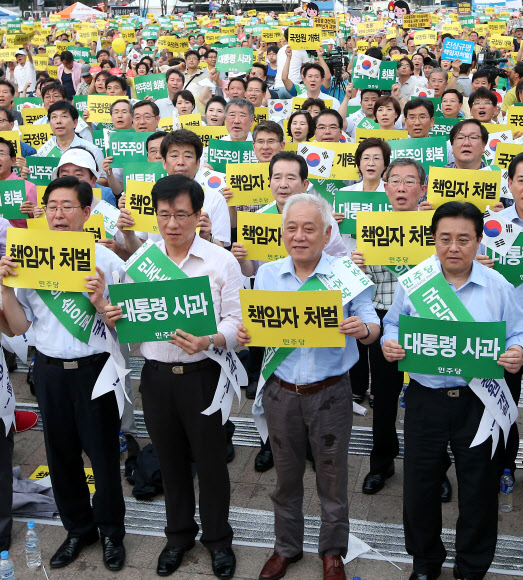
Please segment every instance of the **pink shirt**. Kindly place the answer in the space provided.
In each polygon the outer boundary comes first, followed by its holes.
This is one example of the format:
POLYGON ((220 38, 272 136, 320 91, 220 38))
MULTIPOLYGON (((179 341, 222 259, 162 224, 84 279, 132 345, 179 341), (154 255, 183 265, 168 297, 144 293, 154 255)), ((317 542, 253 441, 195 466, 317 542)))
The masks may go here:
MULTIPOLYGON (((27 201, 32 201, 36 206, 37 202, 37 191, 36 186, 32 183, 26 180, 25 180, 27 201)), ((13 227, 23 228, 27 228, 26 219, 13 219, 9 221, 13 227)), ((15 174, 14 170, 9 176, 6 180, 20 180, 21 178, 15 174)))

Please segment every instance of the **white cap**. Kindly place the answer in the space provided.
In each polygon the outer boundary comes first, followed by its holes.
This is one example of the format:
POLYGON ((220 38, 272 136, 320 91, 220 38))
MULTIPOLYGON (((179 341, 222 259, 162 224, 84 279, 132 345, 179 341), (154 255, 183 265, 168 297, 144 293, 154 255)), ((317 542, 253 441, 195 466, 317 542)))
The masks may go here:
POLYGON ((23 50, 20 49, 15 52, 15 56, 20 55, 27 56, 27 53, 23 50))
POLYGON ((322 44, 326 44, 328 45, 330 44, 335 45, 335 40, 333 38, 329 38, 321 41, 322 44))
POLYGON ((66 151, 61 157, 58 166, 53 170, 52 177, 53 180, 57 178, 59 168, 66 164, 70 163, 80 167, 89 169, 98 180, 100 173, 97 168, 95 160, 92 154, 87 150, 80 148, 73 148, 66 151))

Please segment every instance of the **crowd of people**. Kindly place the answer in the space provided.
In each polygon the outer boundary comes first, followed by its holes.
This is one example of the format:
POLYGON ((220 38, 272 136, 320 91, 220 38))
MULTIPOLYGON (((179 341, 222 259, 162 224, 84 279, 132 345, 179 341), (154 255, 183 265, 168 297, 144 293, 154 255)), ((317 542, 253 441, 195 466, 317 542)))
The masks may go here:
MULTIPOLYGON (((0 68, 0 181, 23 181, 26 196, 19 209, 26 219, 0 219, 1 332, 9 337, 35 331, 34 388, 42 419, 48 464, 56 502, 67 537, 49 561, 52 568, 68 566, 85 547, 101 539, 105 566, 120 571, 125 563, 125 508, 120 475, 119 433, 136 434, 132 403, 126 402, 121 416, 114 392, 92 399, 93 388, 111 354, 102 343, 78 336, 51 307, 43 289, 14 287, 19 261, 5 241, 9 228, 33 229, 35 221, 56 232, 82 232, 88 219, 107 202, 119 213, 112 235, 101 235, 96 244, 96 275, 86 276, 85 294, 68 292, 66 298, 83 299, 107 334, 117 339, 123 306, 110 303, 108 284, 135 282, 124 265, 146 242, 154 244, 183 277, 208 277, 218 332, 200 337, 178 327, 163 341, 140 343, 144 363, 140 384, 145 423, 160 464, 165 496, 167 544, 158 557, 157 575, 174 574, 197 537, 193 467, 198 475, 201 542, 210 552, 214 575, 225 580, 233 577, 236 565, 229 517, 230 487, 227 463, 234 459, 234 424, 218 411, 205 415, 219 387, 222 367, 212 353, 237 350, 249 378, 244 392, 266 423, 253 469, 276 471, 274 552, 260 572, 261 580, 278 580, 304 553, 303 477, 308 459, 314 468, 322 516, 318 548, 325 580, 345 579, 343 560, 349 543, 348 452, 354 403, 371 406, 373 445, 362 493, 378 494, 394 474, 400 447, 396 430, 398 399, 404 388, 404 374, 397 365, 407 355, 399 333, 400 316, 425 317, 398 281, 399 271, 388 264, 370 265, 355 234, 339 233, 348 216, 333 205, 336 192, 385 192, 392 212, 432 211, 430 231, 434 244, 433 266, 444 276, 453 299, 477 322, 506 322, 506 347, 497 357, 512 403, 519 401, 523 371, 523 288, 506 280, 482 242, 484 219, 474 197, 433 206, 427 195, 430 168, 495 171, 492 141, 523 144, 523 125, 514 120, 513 109, 523 102, 523 27, 519 13, 508 15, 500 42, 467 26, 458 34, 442 33, 442 26, 459 20, 453 11, 432 14, 437 40, 433 45, 416 42, 416 31, 395 22, 369 36, 359 35, 352 16, 329 30, 316 50, 297 49, 289 31, 299 23, 308 28, 320 14, 313 5, 292 15, 249 13, 249 18, 229 15, 109 18, 96 27, 85 21, 64 26, 43 22, 0 68), (344 303, 339 329, 346 347, 296 348, 282 357, 268 378, 262 374, 274 352, 250 344, 252 327, 241 316, 240 289, 299 292, 348 257, 373 284, 344 303), (237 205, 232 182, 216 190, 207 178, 209 171, 226 179, 211 157, 209 137, 250 149, 251 159, 267 168, 271 203, 237 205), (237 228, 242 212, 280 214, 285 258, 267 262, 251 259, 237 228), (157 222, 154 231, 138 232, 128 198, 129 180, 155 182, 150 193, 157 222), (338 155, 336 179, 319 179, 300 147, 304 144, 338 155), (471 63, 445 59, 444 40, 456 38, 473 44, 471 63), (249 70, 232 73, 218 61, 229 48, 247 50, 249 70), (359 54, 378 64, 395 63, 393 81, 361 74, 359 54), (138 144, 123 162, 110 143, 118 134, 138 144), (90 458, 97 487, 91 501, 83 470, 82 451, 90 458), (90 103, 107 97, 109 121, 100 121, 90 103), (137 89, 150 75, 152 87, 165 88, 160 98, 137 89), (222 46, 212 40, 230 24, 235 32, 222 46), (423 151, 445 138, 440 156, 425 157, 423 151), (52 163, 45 184, 35 159, 52 163), (267 22, 280 34, 265 40, 262 28, 267 22), (137 162, 143 176, 128 177, 137 162), (46 139, 33 139, 35 127, 46 139)), ((459 489, 454 578, 483 579, 493 560, 497 541, 499 482, 506 468, 514 475, 519 436, 514 416, 506 442, 501 437, 494 450, 490 437, 471 447, 487 407, 464 377, 413 373, 405 391, 404 458, 404 527, 406 548, 414 561, 411 580, 437 579, 447 555, 442 540, 442 503, 451 501, 449 444, 453 452, 459 489)), ((12 417, 0 413, 0 551, 10 548, 13 439, 12 417)), ((517 228, 523 228, 523 149, 510 159, 491 209, 517 228)), ((475 24, 499 19, 473 12, 475 24)), ((133 401, 132 385, 128 376, 124 388, 133 401)))

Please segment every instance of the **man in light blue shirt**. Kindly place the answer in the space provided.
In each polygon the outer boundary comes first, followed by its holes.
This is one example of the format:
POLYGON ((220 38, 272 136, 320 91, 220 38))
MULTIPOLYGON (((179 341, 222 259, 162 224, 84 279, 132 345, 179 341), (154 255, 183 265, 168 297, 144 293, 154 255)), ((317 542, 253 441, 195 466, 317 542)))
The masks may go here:
MULTIPOLYGON (((456 558, 454 578, 477 580, 484 578, 493 559, 497 540, 497 493, 499 485, 496 461, 491 459, 492 444, 489 438, 481 444, 470 447, 478 429, 485 407, 462 377, 419 374, 412 373, 406 395, 404 481, 404 529, 407 552, 415 558, 411 580, 432 580, 439 577, 446 553, 441 537, 442 521, 440 497, 440 484, 448 442, 454 454, 459 490, 459 516, 456 527, 456 558)), ((436 242, 437 264, 450 287, 476 321, 506 321, 506 352, 499 356, 498 363, 510 373, 518 373, 523 362, 523 311, 518 303, 513 286, 499 274, 474 260, 482 238, 484 216, 470 203, 449 202, 439 207, 434 214, 431 230, 436 242)), ((405 351, 398 342, 400 314, 419 317, 415 307, 398 284, 393 304, 384 320, 383 353, 388 362, 404 359, 405 351)))
MULTIPOLYGON (((310 441, 316 466, 318 494, 322 508, 322 521, 319 540, 319 554, 323 558, 324 580, 344 580, 345 574, 341 558, 347 551, 349 530, 348 517, 347 480, 348 474, 347 455, 352 422, 352 394, 348 372, 358 359, 357 339, 368 345, 379 336, 379 320, 371 303, 371 289, 367 288, 344 306, 340 332, 346 335, 346 347, 297 348, 277 367, 264 388, 262 400, 273 450, 274 462, 278 480, 272 497, 275 511, 275 549, 259 575, 262 580, 275 580, 283 577, 288 566, 302 557, 304 530, 303 503, 303 477, 306 459, 306 442, 310 441)), ((331 263, 337 259, 323 252, 331 233, 331 209, 323 198, 309 194, 296 194, 287 201, 284 208, 282 238, 290 257, 261 265, 255 280, 255 289, 297 292, 303 284, 318 275, 331 273, 331 263)), ((250 339, 246 328, 239 325, 238 342, 248 344, 250 339)))

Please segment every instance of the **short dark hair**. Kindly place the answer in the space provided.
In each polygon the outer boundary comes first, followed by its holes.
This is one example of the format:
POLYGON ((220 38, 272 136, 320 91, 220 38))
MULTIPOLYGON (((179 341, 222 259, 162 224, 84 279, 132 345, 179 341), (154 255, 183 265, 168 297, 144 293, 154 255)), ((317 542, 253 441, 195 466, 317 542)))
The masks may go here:
POLYGON ((251 68, 254 67, 255 67, 259 68, 263 70, 263 75, 266 76, 267 74, 267 66, 260 62, 254 62, 251 68))
POLYGON ((6 115, 7 119, 9 123, 14 123, 14 116, 13 111, 4 107, 0 107, 0 112, 4 112, 6 115))
POLYGON ((216 49, 212 48, 211 48, 207 50, 204 56, 206 57, 204 58, 208 58, 209 56, 209 55, 213 53, 217 55, 218 54, 216 49))
POLYGON ((276 154, 271 160, 269 166, 269 179, 272 179, 273 171, 275 163, 281 160, 286 161, 296 162, 300 165, 299 174, 300 178, 303 183, 308 177, 308 168, 307 163, 302 156, 298 155, 294 152, 288 151, 281 151, 276 154))
POLYGON ((226 102, 224 98, 218 95, 215 95, 208 100, 206 105, 205 108, 205 113, 207 113, 207 111, 210 105, 214 103, 218 103, 222 105, 225 109, 227 103, 226 102))
POLYGON ((302 76, 305 77, 308 71, 311 70, 317 70, 320 74, 321 79, 324 79, 325 75, 325 73, 324 69, 320 65, 316 63, 312 63, 308 62, 302 66, 301 71, 302 76))
POLYGON ((319 98, 315 99, 316 98, 309 98, 304 101, 304 102, 301 109, 307 111, 309 107, 316 106, 320 107, 320 112, 327 108, 324 100, 319 98))
POLYGON ((513 70, 513 72, 517 74, 521 78, 523 78, 523 62, 518 62, 514 65, 513 70))
POLYGON ((261 84, 261 89, 264 94, 267 90, 267 83, 258 77, 252 77, 247 80, 246 84, 246 88, 248 88, 248 85, 253 83, 257 83, 261 84))
POLYGON ((496 95, 491 91, 484 87, 480 87, 470 95, 468 99, 469 108, 473 107, 473 103, 476 98, 488 99, 494 107, 498 104, 496 95))
POLYGON ((462 129, 465 125, 469 124, 473 124, 480 128, 481 135, 482 141, 485 145, 488 141, 489 135, 487 130, 480 121, 476 119, 471 118, 461 121, 453 126, 449 134, 449 140, 452 145, 456 136, 462 129))
POLYGON ((424 107, 429 114, 430 118, 434 118, 434 104, 429 100, 425 98, 417 98, 411 100, 407 102, 404 108, 404 117, 406 118, 410 111, 419 107, 424 107))
POLYGON ((398 60, 397 63, 398 68, 399 68, 401 63, 408 63, 409 66, 412 72, 414 70, 414 66, 412 62, 409 58, 403 57, 398 60))
POLYGON ((61 61, 63 62, 74 62, 74 57, 72 53, 68 50, 64 51, 60 54, 61 61))
POLYGON ((50 106, 48 110, 48 116, 49 120, 53 112, 60 111, 65 111, 69 113, 73 121, 77 120, 79 117, 78 111, 73 105, 66 101, 58 101, 50 106))
POLYGON ((128 99, 122 98, 120 98, 112 103, 110 107, 110 114, 112 115, 113 110, 116 105, 120 103, 125 103, 129 106, 129 110, 130 114, 132 111, 132 107, 131 103, 128 99))
POLYGON ((148 147, 150 142, 159 138, 163 138, 167 136, 168 134, 167 132, 163 131, 156 131, 149 136, 146 141, 146 152, 148 152, 148 147))
POLYGON ((369 88, 365 88, 367 89, 361 89, 360 91, 360 95, 361 99, 363 98, 364 94, 369 93, 374 93, 378 95, 378 98, 381 97, 381 90, 377 89, 369 88))
POLYGON ((441 219, 458 217, 469 220, 473 222, 477 239, 481 237, 483 233, 483 214, 476 206, 468 202, 462 202, 452 201, 443 204, 436 209, 433 216, 431 226, 431 232, 434 238, 435 237, 439 222, 441 219))
POLYGON ((82 209, 88 206, 91 206, 93 199, 93 193, 91 185, 87 182, 81 181, 75 176, 63 176, 65 177, 60 177, 52 181, 47 187, 43 196, 43 206, 47 205, 51 193, 58 188, 72 189, 76 191, 77 197, 82 209))
POLYGON ((16 152, 13 143, 9 141, 2 137, 0 137, 0 144, 3 144, 8 146, 9 150, 9 154, 11 158, 15 158, 16 156, 16 152))
POLYGON ((442 94, 441 98, 448 94, 452 94, 458 97, 458 99, 461 105, 463 102, 463 94, 461 93, 456 89, 446 89, 442 94))
POLYGON ((96 58, 99 59, 100 55, 103 54, 107 54, 108 57, 110 57, 110 51, 106 49, 100 49, 96 54, 96 58))
POLYGON ((364 140, 359 144, 356 150, 355 157, 355 162, 357 167, 361 166, 360 165, 362 154, 368 149, 373 147, 377 147, 381 149, 384 161, 384 173, 390 163, 391 149, 387 142, 382 139, 374 137, 372 137, 364 140))
POLYGON ((58 82, 54 81, 50 83, 45 83, 45 86, 41 86, 41 95, 42 99, 44 98, 46 93, 50 91, 59 91, 64 100, 67 98, 67 91, 64 85, 58 82))
POLYGON ((287 126, 287 132, 288 136, 292 138, 291 127, 292 122, 295 117, 300 115, 304 116, 307 122, 308 126, 307 141, 311 139, 314 135, 314 120, 308 111, 304 110, 299 110, 293 112, 289 118, 287 126))
POLYGON ((272 133, 276 134, 280 143, 284 142, 284 133, 282 127, 277 123, 273 121, 268 120, 264 120, 257 124, 254 129, 252 135, 254 142, 259 132, 265 132, 272 133))
POLYGON ((189 145, 194 147, 197 159, 201 158, 203 151, 203 144, 197 135, 192 131, 185 129, 181 129, 168 133, 162 142, 161 147, 161 156, 166 159, 170 145, 189 145))
POLYGON ((122 76, 112 75, 106 78, 105 85, 107 89, 108 84, 112 82, 117 82, 119 83, 122 90, 125 91, 127 90, 127 83, 126 78, 122 76))
POLYGON ((5 79, 0 78, 0 86, 7 86, 9 89, 13 97, 14 97, 15 93, 15 88, 12 83, 8 81, 5 79))
POLYGON ((277 45, 272 45, 267 48, 267 53, 271 52, 278 53, 279 49, 277 45))
POLYGON ((472 82, 475 80, 479 78, 487 78, 488 81, 491 88, 492 88, 493 79, 491 73, 487 71, 483 70, 483 71, 480 70, 475 72, 472 77, 472 82))
POLYGON ((147 75, 148 74, 151 68, 150 64, 147 62, 145 62, 145 58, 147 57, 145 57, 141 59, 136 68, 138 69, 141 65, 145 66, 146 70, 147 75))
POLYGON ((401 115, 401 106, 397 99, 389 95, 386 95, 379 98, 375 103, 373 112, 375 117, 378 109, 383 106, 390 104, 392 104, 395 112, 396 118, 395 120, 397 121, 401 115))
POLYGON ((229 87, 234 82, 239 82, 243 85, 244 91, 246 88, 246 83, 244 79, 239 77, 234 77, 229 81, 228 86, 229 87))
POLYGON ((381 49, 377 47, 371 47, 366 50, 365 54, 373 58, 375 58, 379 60, 383 60, 383 54, 381 49))
POLYGON ((185 100, 189 102, 193 105, 193 109, 196 106, 195 101, 194 95, 188 90, 187 89, 183 89, 174 94, 172 101, 174 106, 176 106, 176 104, 178 97, 180 97, 185 100))
POLYGON ((343 130, 343 119, 339 113, 333 109, 329 109, 327 108, 321 111, 320 111, 318 115, 314 118, 316 128, 318 121, 321 117, 326 115, 330 115, 334 116, 337 120, 340 130, 343 130))
POLYGON ((154 116, 157 117, 161 114, 157 105, 157 104, 149 100, 143 100, 134 104, 132 111, 133 117, 136 110, 137 109, 141 107, 147 106, 151 106, 152 110, 154 116))
POLYGON ((184 81, 184 76, 182 72, 179 70, 175 68, 169 68, 166 72, 166 80, 168 80, 172 74, 176 74, 179 75, 184 81))
POLYGON ((204 193, 202 187, 194 180, 182 175, 169 175, 158 180, 151 191, 153 207, 157 211, 159 201, 166 201, 171 205, 179 195, 188 194, 190 198, 193 211, 196 212, 202 209, 204 201, 204 193))
MULTIPOLYGON (((188 50, 184 55, 185 60, 186 59, 190 56, 193 55, 197 57, 199 61, 200 57, 199 53, 195 50, 188 50)), ((200 36, 202 35, 197 35, 200 36)))
POLYGON ((523 162, 523 153, 520 153, 514 157, 513 158, 510 163, 508 169, 508 175, 509 179, 513 180, 516 170, 518 164, 522 162, 523 162))

